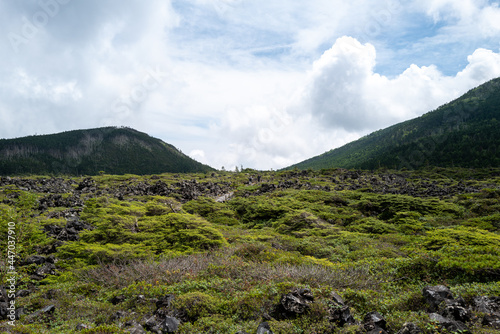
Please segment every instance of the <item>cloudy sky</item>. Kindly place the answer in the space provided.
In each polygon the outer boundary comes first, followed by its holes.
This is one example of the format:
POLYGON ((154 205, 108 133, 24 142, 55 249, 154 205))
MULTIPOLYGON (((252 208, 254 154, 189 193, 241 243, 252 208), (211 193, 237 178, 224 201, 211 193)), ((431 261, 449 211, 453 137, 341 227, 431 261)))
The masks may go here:
POLYGON ((0 6, 0 139, 112 125, 132 127, 172 144, 190 156, 215 168, 241 166, 259 169, 278 169, 327 151, 374 131, 428 112, 492 78, 500 76, 500 1, 472 0, 350 0, 1 0, 0 6))

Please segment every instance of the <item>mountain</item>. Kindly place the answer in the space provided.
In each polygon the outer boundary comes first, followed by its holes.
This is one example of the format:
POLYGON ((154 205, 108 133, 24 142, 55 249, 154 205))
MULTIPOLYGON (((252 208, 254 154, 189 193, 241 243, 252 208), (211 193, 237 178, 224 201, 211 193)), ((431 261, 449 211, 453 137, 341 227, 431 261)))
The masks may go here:
POLYGON ((373 170, 378 168, 407 169, 416 169, 427 166, 476 168, 481 167, 500 167, 500 77, 471 90, 459 98, 417 118, 397 124, 382 130, 377 131, 341 147, 291 166, 285 169, 293 169, 352 168, 373 170))
POLYGON ((110 174, 155 174, 167 172, 204 172, 214 170, 210 167, 202 164, 185 155, 173 146, 134 129, 122 127, 107 127, 98 129, 78 130, 48 135, 38 135, 12 139, 0 139, 0 175, 43 174, 94 175, 104 172, 110 174))

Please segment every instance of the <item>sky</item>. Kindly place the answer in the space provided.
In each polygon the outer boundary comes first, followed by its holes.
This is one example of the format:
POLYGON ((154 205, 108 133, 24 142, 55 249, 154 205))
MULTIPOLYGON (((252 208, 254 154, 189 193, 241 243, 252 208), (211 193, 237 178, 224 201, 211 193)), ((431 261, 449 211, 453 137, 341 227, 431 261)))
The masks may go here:
POLYGON ((336 148, 372 132, 429 112, 487 81, 500 76, 500 1, 472 0, 350 0, 2 0, 0 7, 0 139, 107 126, 128 126, 170 143, 192 158, 218 169, 250 168, 265 170, 282 168, 336 148))

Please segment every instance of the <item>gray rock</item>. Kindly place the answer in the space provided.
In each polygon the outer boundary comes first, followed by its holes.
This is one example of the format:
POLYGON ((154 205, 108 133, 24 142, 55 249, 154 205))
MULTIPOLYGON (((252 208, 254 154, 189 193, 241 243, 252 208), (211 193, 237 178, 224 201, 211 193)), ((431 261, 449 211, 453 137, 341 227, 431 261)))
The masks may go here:
POLYGON ((116 305, 125 301, 126 299, 127 298, 123 295, 116 295, 118 296, 114 296, 111 300, 110 298, 110 302, 114 305, 116 305))
POLYGON ((46 262, 46 258, 43 256, 38 255, 34 255, 25 259, 22 263, 24 265, 36 264, 39 265, 43 264, 46 262))
POLYGON ((165 333, 173 333, 177 332, 178 328, 180 324, 180 321, 177 319, 176 318, 167 316, 159 326, 160 329, 165 333))
POLYGON ((436 286, 428 286, 423 288, 423 295, 429 305, 429 312, 436 312, 440 303, 447 299, 453 300, 453 296, 450 290, 446 286, 442 285, 436 286))
POLYGON ((430 320, 434 322, 442 329, 444 329, 450 332, 455 332, 462 331, 459 333, 466 334, 472 334, 465 324, 460 321, 458 321, 451 319, 446 318, 441 315, 437 313, 430 313, 429 316, 430 320))
POLYGON ((90 329, 91 327, 92 326, 85 324, 82 323, 78 324, 75 328, 75 330, 80 331, 84 329, 90 329))
POLYGON ((46 276, 50 275, 54 275, 56 274, 55 270, 56 268, 54 264, 50 263, 45 263, 43 266, 37 269, 36 270, 31 277, 33 279, 37 280, 41 280, 45 278, 46 276))
POLYGON ((399 334, 421 334, 422 332, 422 330, 416 325, 412 323, 405 323, 401 329, 396 333, 399 334))
POLYGON ((340 327, 344 326, 346 324, 355 324, 356 322, 352 315, 350 314, 350 310, 349 306, 347 306, 343 300, 337 293, 333 292, 331 295, 331 304, 328 309, 329 313, 328 320, 333 323, 340 327))
POLYGON ((483 319, 482 321, 482 325, 485 326, 492 327, 500 330, 500 314, 498 313, 493 313, 489 314, 486 314, 483 319))
POLYGON ((28 315, 25 319, 25 322, 30 323, 34 321, 37 318, 41 316, 53 314, 56 308, 55 305, 49 305, 33 313, 28 315))
POLYGON ((367 329, 380 328, 385 330, 386 328, 386 321, 384 317, 377 312, 370 312, 365 315, 365 316, 363 320, 363 324, 366 330, 367 329))
POLYGON ((31 291, 29 290, 18 290, 16 293, 16 297, 25 297, 31 294, 31 291))
POLYGON ((308 305, 314 301, 314 297, 309 289, 296 289, 291 292, 282 296, 280 300, 280 304, 277 305, 272 313, 272 316, 277 319, 283 319, 294 318, 299 315, 304 313, 311 307, 308 305))
POLYGON ((163 334, 160 328, 160 321, 155 317, 157 316, 154 316, 150 318, 145 322, 144 327, 147 331, 158 334, 163 334))
POLYGON ((145 329, 139 324, 137 323, 133 323, 131 327, 126 329, 130 334, 145 334, 147 333, 145 329))
POLYGON ((260 323, 257 329, 257 330, 256 334, 273 334, 269 325, 267 322, 264 322, 260 323))
POLYGON ((482 296, 478 297, 475 297, 473 300, 474 310, 479 312, 486 313, 491 313, 500 312, 500 297, 495 297, 482 296))
POLYGON ((459 298, 452 300, 447 299, 442 302, 438 305, 439 314, 446 318, 453 319, 458 321, 465 322, 470 321, 471 318, 469 310, 466 307, 464 300, 460 296, 459 298))

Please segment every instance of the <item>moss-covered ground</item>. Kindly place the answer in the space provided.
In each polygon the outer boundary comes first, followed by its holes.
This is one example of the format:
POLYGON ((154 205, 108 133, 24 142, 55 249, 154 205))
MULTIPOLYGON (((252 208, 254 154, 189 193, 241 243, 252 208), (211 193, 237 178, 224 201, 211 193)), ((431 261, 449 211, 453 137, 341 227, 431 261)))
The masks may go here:
MULTIPOLYGON (((421 291, 424 286, 442 284, 469 303, 476 296, 500 296, 500 169, 438 169, 397 172, 384 170, 372 172, 342 170, 263 172, 248 169, 238 172, 218 172, 203 174, 166 174, 150 176, 121 175, 57 179, 68 186, 59 190, 41 186, 55 179, 41 176, 18 179, 2 179, 0 190, 0 262, 2 283, 7 285, 9 259, 7 255, 9 222, 15 223, 17 290, 30 290, 29 295, 15 298, 17 308, 25 308, 14 328, 5 320, 0 323, 0 330, 12 333, 74 333, 78 324, 90 325, 81 333, 125 333, 126 323, 144 323, 156 310, 155 301, 167 294, 175 295, 171 307, 183 315, 178 333, 254 333, 260 322, 267 320, 274 333, 355 333, 359 326, 332 327, 328 320, 331 292, 335 291, 347 302, 354 318, 361 321, 367 312, 378 311, 386 318, 389 332, 396 333, 405 322, 414 322, 426 333, 436 333, 436 328, 429 318, 421 291), (276 320, 269 315, 281 296, 295 288, 309 288, 316 299, 308 312, 294 319, 276 320), (55 227, 64 228, 70 220, 78 220, 93 228, 79 231, 77 240, 65 240, 46 232, 55 227), (34 273, 44 265, 23 263, 31 255, 53 256, 56 268, 55 273, 34 277, 34 273), (32 318, 29 314, 49 305, 55 305, 55 311, 49 315, 32 318), (53 195, 61 195, 54 205, 40 205, 53 195), (120 295, 120 303, 111 302, 120 295)), ((481 325, 479 313, 468 325, 474 333, 494 333, 493 329, 481 325)))

